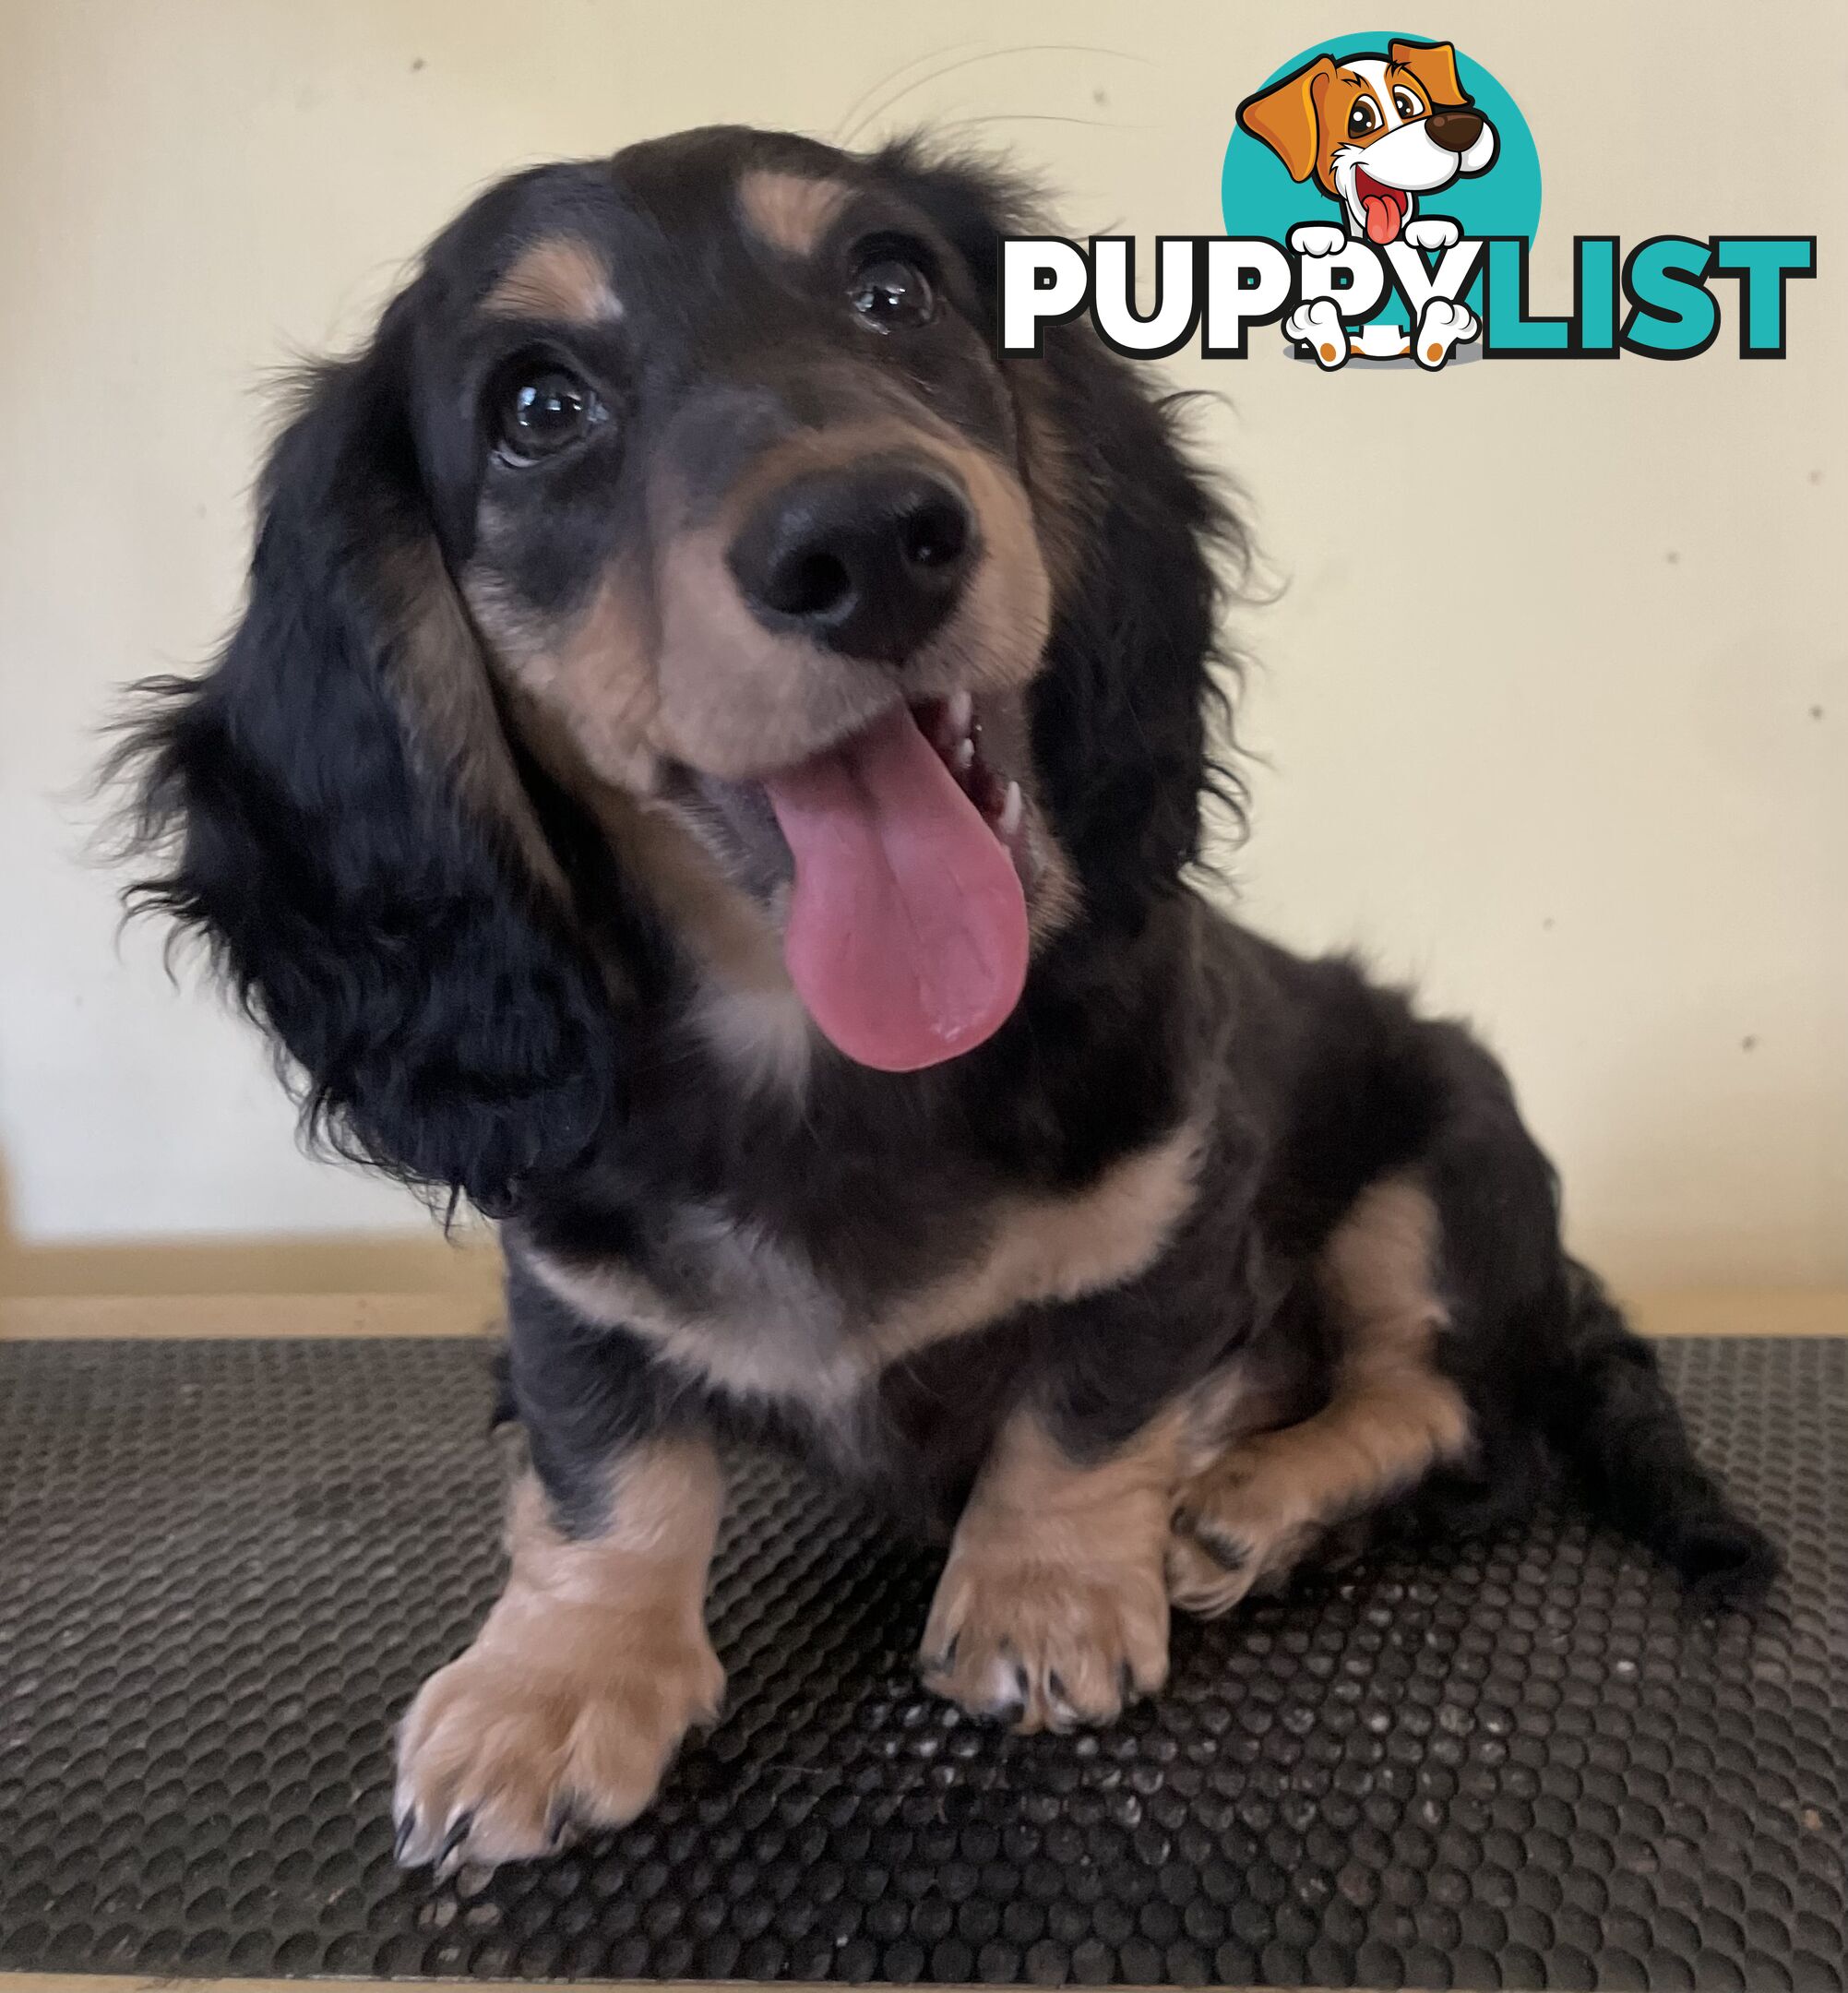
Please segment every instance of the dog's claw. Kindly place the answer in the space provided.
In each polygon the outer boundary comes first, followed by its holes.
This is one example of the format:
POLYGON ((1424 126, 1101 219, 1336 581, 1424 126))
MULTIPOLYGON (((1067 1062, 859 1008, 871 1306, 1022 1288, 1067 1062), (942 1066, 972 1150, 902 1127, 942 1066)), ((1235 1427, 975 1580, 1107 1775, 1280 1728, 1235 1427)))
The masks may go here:
POLYGON ((1248 1545, 1227 1537, 1216 1531, 1198 1524, 1188 1532, 1192 1540, 1211 1561, 1228 1573, 1235 1573, 1244 1569, 1250 1560, 1250 1549, 1248 1545))
POLYGON ((452 1820, 442 1842, 432 1858, 432 1865, 437 1876, 442 1877, 461 1866, 463 1852, 474 1821, 473 1809, 466 1809, 452 1820))
POLYGON ((399 1866, 406 1866, 407 1851, 418 1829, 419 1822, 417 1809, 413 1807, 407 1809, 398 1820, 393 1845, 393 1860, 399 1866))

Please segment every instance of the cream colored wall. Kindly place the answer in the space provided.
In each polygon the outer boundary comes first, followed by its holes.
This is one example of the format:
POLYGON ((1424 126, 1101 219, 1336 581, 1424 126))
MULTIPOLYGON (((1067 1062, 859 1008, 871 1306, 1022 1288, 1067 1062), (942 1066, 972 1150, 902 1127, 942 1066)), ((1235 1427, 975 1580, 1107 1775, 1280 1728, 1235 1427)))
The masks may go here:
MULTIPOLYGON (((1357 943, 1478 1021, 1511 1062, 1534 1123, 1567 1171, 1575 1235, 1627 1280, 1651 1283, 1848 1283, 1848 722, 1840 572, 1848 549, 1842 336, 1848 16, 1831 0, 1758 11, 1746 46, 1735 6, 1459 5, 1411 25, 1454 37, 1514 90, 1539 140, 1547 191, 1535 288, 1557 297, 1567 237, 1581 232, 1815 231, 1823 275, 1792 292, 1791 360, 1747 366, 1722 343, 1691 364, 1496 365, 1324 378, 1260 340, 1252 362, 1176 364, 1178 376, 1230 397, 1201 417, 1209 454, 1243 482, 1280 599, 1239 615, 1236 634, 1261 659, 1246 698, 1259 830, 1238 863, 1251 917, 1301 945, 1357 943)), ((69 796, 114 683, 199 659, 233 612, 267 369, 358 335, 422 240, 491 175, 545 155, 590 152, 686 124, 738 119, 835 134, 857 102, 874 134, 923 119, 1033 162, 1077 228, 1215 232, 1219 165, 1234 102, 1276 62, 1366 14, 1302 4, 740 5, 461 0, 67 0, 13 10, 0 77, 0 421, 9 471, 0 483, 0 1149, 13 1230, 29 1239, 423 1223, 401 1194, 296 1155, 288 1115, 252 1037, 191 988, 170 990, 148 936, 113 953, 110 883, 75 865, 88 812, 69 796)))

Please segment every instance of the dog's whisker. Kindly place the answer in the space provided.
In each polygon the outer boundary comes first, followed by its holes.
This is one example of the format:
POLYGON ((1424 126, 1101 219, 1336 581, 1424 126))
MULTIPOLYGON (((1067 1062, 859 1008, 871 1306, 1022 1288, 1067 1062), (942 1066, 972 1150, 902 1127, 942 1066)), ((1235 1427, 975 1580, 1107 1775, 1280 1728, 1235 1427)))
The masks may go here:
POLYGON ((977 65, 1029 55, 1070 54, 1102 56, 1119 61, 1147 64, 1149 58, 1123 50, 1087 44, 1067 43, 1018 44, 982 52, 960 58, 911 82, 864 113, 841 143, 849 147, 878 120, 888 116, 913 94, 977 65))

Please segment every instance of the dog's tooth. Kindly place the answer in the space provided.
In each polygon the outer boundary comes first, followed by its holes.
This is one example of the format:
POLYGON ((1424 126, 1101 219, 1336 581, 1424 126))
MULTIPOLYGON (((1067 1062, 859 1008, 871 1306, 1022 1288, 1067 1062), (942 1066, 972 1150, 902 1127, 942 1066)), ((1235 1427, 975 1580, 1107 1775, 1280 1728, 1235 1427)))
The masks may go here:
POLYGON ((950 693, 945 706, 945 734, 950 740, 960 740, 970 734, 973 717, 972 695, 964 688, 950 693))
POLYGON ((1019 780, 1009 780, 997 820, 997 827, 1002 837, 1011 840, 1019 829, 1023 816, 1023 794, 1019 780))
POLYGON ((960 739, 951 752, 949 758, 951 769, 960 776, 966 776, 973 766, 976 746, 972 739, 965 737, 960 739))

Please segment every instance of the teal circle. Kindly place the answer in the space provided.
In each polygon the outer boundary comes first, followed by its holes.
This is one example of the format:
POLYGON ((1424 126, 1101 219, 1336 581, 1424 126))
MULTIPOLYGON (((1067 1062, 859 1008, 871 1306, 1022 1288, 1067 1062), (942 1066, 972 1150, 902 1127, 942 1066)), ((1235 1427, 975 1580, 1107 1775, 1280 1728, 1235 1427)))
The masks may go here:
MULTIPOLYGON (((1421 212, 1454 218, 1466 237, 1520 236, 1531 242, 1538 228, 1542 194, 1538 152, 1524 116, 1497 78, 1459 48, 1456 53, 1459 77, 1465 91, 1496 128, 1499 147, 1492 166, 1478 177, 1460 177, 1449 186, 1421 199, 1421 212)), ((1327 221, 1347 226, 1341 209, 1311 180, 1297 184, 1270 148, 1234 125, 1224 153, 1222 174, 1222 213, 1228 236, 1260 237, 1286 245, 1290 229, 1302 222, 1327 221)), ((1341 35, 1305 48, 1240 96, 1254 95, 1325 54, 1338 60, 1366 54, 1385 55, 1389 41, 1429 42, 1436 38, 1396 30, 1341 35)), ((1481 276, 1467 293, 1479 311, 1481 276)), ((1396 296, 1389 289, 1381 312, 1397 308, 1396 296)))

